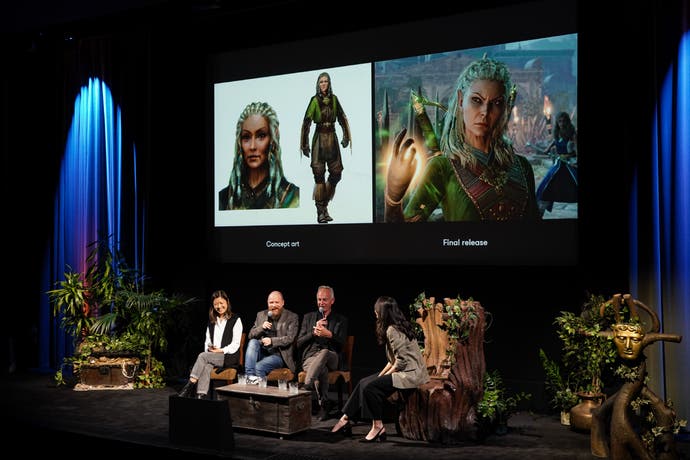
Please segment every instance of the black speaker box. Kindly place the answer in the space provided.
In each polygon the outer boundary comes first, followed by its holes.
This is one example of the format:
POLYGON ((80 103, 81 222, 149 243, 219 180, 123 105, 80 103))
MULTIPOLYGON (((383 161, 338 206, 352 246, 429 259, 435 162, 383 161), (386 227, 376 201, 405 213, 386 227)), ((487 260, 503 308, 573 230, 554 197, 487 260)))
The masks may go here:
POLYGON ((230 410, 229 401, 195 399, 170 395, 169 400, 169 439, 172 444, 198 447, 206 449, 222 451, 232 450, 234 446, 234 438, 230 410))

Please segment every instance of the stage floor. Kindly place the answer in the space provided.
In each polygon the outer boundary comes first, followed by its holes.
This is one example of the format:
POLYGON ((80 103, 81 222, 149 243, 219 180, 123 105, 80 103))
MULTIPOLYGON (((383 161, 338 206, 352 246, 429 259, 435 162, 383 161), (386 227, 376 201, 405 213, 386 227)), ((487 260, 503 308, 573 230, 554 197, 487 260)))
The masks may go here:
MULTIPOLYGON (((578 433, 560 424, 558 416, 527 413, 519 413, 510 418, 508 434, 488 437, 481 445, 471 442, 449 446, 408 440, 396 435, 394 423, 386 424, 388 439, 383 443, 364 444, 357 441, 369 431, 368 423, 354 426, 352 438, 331 435, 330 430, 336 419, 321 422, 314 419, 310 430, 281 438, 277 435, 234 430, 234 450, 227 452, 178 446, 169 442, 168 421, 169 396, 175 393, 176 389, 75 391, 69 388, 54 386, 51 376, 34 374, 13 375, 0 378, 2 393, 0 408, 4 424, 3 436, 5 448, 18 447, 32 454, 66 454, 78 459, 87 457, 94 460, 132 456, 153 455, 158 458, 219 458, 289 460, 351 459, 374 458, 454 460, 459 458, 551 460, 556 459, 594 459, 590 452, 588 433, 578 433)), ((679 442, 680 458, 690 458, 690 442, 679 442)))

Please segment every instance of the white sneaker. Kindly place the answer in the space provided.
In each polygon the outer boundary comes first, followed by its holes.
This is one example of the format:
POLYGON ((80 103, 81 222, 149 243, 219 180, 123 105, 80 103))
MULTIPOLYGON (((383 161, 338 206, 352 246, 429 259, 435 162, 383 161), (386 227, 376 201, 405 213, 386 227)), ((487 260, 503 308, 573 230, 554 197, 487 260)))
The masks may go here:
POLYGON ((260 381, 260 378, 257 376, 247 376, 246 379, 246 383, 252 385, 258 385, 260 381))

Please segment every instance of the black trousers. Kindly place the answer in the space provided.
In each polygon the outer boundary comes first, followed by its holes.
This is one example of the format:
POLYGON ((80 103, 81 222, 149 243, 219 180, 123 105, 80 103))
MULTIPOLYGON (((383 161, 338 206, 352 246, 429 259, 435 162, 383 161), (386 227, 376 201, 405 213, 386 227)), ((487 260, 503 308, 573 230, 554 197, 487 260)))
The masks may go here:
POLYGON ((347 415, 349 419, 356 420, 367 420, 382 419, 384 406, 388 397, 396 391, 392 381, 392 375, 378 376, 378 374, 374 374, 363 378, 358 382, 352 393, 343 407, 342 412, 347 415))

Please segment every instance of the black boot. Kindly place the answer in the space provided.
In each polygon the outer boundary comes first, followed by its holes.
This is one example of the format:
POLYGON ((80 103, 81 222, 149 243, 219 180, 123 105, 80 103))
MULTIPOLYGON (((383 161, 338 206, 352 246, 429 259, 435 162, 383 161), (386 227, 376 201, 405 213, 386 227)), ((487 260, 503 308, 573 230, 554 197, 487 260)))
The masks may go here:
POLYGON ((327 223, 333 220, 333 218, 329 215, 327 207, 324 207, 324 217, 327 223))
POLYGON ((188 381, 178 394, 179 397, 193 397, 196 385, 197 384, 190 381, 188 381))
POLYGON ((328 223, 330 219, 329 218, 326 207, 329 201, 328 195, 329 197, 328 187, 326 183, 320 183, 316 182, 314 189, 313 197, 317 210, 317 223, 328 223))
POLYGON ((317 222, 320 223, 328 223, 327 210, 325 205, 319 202, 316 203, 317 213, 317 222))
MULTIPOLYGON (((326 204, 332 200, 335 193, 336 185, 327 180, 326 185, 327 197, 326 204)), ((327 222, 329 222, 333 220, 333 219, 329 214, 326 205, 324 207, 324 215, 327 222)))

